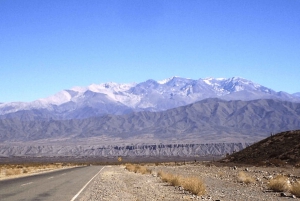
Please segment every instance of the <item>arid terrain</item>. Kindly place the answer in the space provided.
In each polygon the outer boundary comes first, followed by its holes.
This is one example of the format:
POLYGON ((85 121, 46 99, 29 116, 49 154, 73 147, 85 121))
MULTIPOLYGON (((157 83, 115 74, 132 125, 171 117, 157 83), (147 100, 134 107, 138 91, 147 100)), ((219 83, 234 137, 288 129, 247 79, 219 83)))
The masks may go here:
MULTIPOLYGON (((241 151, 228 156, 218 161, 185 160, 174 162, 141 162, 136 161, 131 163, 119 157, 120 160, 112 165, 106 164, 80 195, 78 199, 83 201, 88 200, 125 200, 129 201, 142 200, 216 200, 231 201, 235 200, 240 201, 251 200, 279 200, 300 199, 300 176, 299 153, 299 131, 290 131, 273 135, 266 139, 252 145, 241 151)), ((72 164, 56 163, 52 163, 47 166, 39 165, 1 165, 1 169, 0 179, 33 174, 38 172, 64 168, 73 166, 72 164)))
POLYGON ((21 164, 0 164, 0 180, 10 179, 15 178, 28 176, 30 175, 42 173, 67 168, 71 168, 77 166, 77 165, 69 163, 48 163, 50 164, 42 163, 25 163, 21 164))
POLYGON ((218 163, 204 162, 198 162, 189 164, 177 163, 154 164, 146 166, 152 172, 148 174, 129 172, 123 165, 117 166, 109 166, 105 167, 99 176, 91 183, 86 191, 84 191, 80 200, 155 200, 221 200, 226 201, 241 200, 280 200, 299 199, 294 196, 287 190, 283 192, 276 192, 269 188, 269 183, 278 175, 283 175, 287 178, 286 185, 289 186, 294 185, 300 178, 300 169, 289 167, 263 167, 226 165, 218 163), (161 171, 172 173, 175 175, 181 175, 186 178, 190 176, 194 176, 198 177, 203 181, 206 190, 203 195, 195 195, 187 191, 180 186, 173 186, 170 184, 162 181, 158 174, 161 171))
MULTIPOLYGON (((126 200, 130 201, 141 200, 227 200, 280 200, 299 199, 299 188, 297 193, 298 198, 291 192, 292 188, 300 181, 300 169, 292 166, 277 167, 273 166, 263 167, 258 167, 250 165, 240 165, 231 163, 209 162, 191 162, 178 162, 138 164, 129 165, 147 170, 147 172, 136 172, 128 167, 128 164, 106 166, 101 172, 87 187, 79 196, 79 200, 126 200), (204 191, 198 194, 189 192, 180 184, 173 186, 172 182, 164 182, 161 176, 162 172, 181 177, 185 179, 191 177, 198 178, 202 183, 204 191), (279 176, 286 179, 281 183, 283 190, 274 189, 270 184, 279 176)), ((71 167, 71 165, 55 164, 49 165, 31 166, 19 165, 1 166, 1 179, 11 178, 29 175, 58 169, 71 167)))
POLYGON ((230 155, 218 162, 198 162, 196 161, 187 163, 183 162, 160 163, 150 164, 142 166, 137 165, 123 166, 113 166, 105 167, 102 173, 96 178, 80 200, 224 200, 228 201, 239 200, 243 201, 247 200, 251 201, 256 200, 278 200, 299 199, 300 195, 299 141, 300 130, 279 133, 254 144, 239 152, 234 153, 230 155), (192 193, 184 187, 188 183, 199 191, 192 193), (189 178, 198 178, 202 183, 200 185, 189 178), (167 180, 164 174, 169 174, 167 180))

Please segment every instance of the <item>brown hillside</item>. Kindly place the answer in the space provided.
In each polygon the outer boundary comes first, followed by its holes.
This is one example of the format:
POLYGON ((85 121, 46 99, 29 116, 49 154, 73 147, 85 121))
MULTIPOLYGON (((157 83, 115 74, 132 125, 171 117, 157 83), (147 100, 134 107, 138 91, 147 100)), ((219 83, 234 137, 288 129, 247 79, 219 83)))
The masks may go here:
POLYGON ((282 165, 287 163, 291 164, 295 164, 300 163, 300 130, 296 130, 290 131, 280 133, 269 137, 248 147, 241 151, 233 154, 229 156, 224 160, 237 163, 253 164, 268 165, 282 165))

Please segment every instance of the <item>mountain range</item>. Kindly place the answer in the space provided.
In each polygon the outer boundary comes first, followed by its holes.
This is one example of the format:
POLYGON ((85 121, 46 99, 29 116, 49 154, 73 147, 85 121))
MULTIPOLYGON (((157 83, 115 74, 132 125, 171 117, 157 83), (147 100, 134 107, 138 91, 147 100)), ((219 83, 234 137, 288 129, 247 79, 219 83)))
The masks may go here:
POLYGON ((0 141, 3 142, 15 141, 24 142, 48 139, 57 140, 73 140, 93 138, 103 139, 103 135, 111 139, 121 139, 124 141, 147 142, 151 141, 158 142, 162 141, 169 142, 187 142, 218 143, 253 142, 261 139, 273 132, 298 129, 300 128, 300 103, 295 103, 277 100, 267 99, 244 101, 237 100, 229 101, 214 98, 212 99, 206 99, 192 104, 171 109, 159 112, 141 111, 123 115, 106 115, 99 117, 94 117, 83 119, 61 120, 42 120, 24 121, 16 119, 4 119, 0 120, 0 141))
POLYGON ((235 77, 227 79, 223 78, 211 78, 195 80, 177 77, 173 77, 162 81, 148 80, 142 83, 122 84, 113 83, 95 84, 85 87, 76 87, 62 91, 52 96, 27 103, 21 102, 4 103, 0 104, 0 157, 23 156, 43 156, 47 157, 66 156, 100 156, 104 157, 117 156, 145 156, 187 156, 216 154, 220 155, 230 152, 240 150, 252 143, 279 132, 300 129, 300 93, 290 94, 283 92, 277 92, 271 89, 242 78, 235 77))
POLYGON ((243 101, 262 99, 274 99, 293 102, 300 102, 300 93, 290 94, 283 92, 277 92, 269 88, 245 79, 237 77, 233 77, 228 79, 222 78, 209 78, 196 80, 177 77, 173 77, 160 81, 150 80, 140 83, 121 84, 113 83, 93 84, 87 87, 75 87, 71 89, 61 91, 54 95, 31 102, 20 102, 4 103, 0 104, 0 119, 13 118, 24 120, 57 119, 81 119, 109 114, 118 115, 127 114, 140 111, 148 111, 157 112, 186 105, 209 98, 217 98, 225 100, 245 100, 243 101))

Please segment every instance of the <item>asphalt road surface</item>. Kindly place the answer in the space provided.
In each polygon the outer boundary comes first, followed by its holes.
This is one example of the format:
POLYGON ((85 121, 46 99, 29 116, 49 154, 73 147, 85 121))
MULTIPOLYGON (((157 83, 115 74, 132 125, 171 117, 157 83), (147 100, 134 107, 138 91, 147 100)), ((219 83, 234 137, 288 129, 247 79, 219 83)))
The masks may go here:
POLYGON ((88 166, 84 167, 80 167, 68 169, 61 170, 53 172, 25 177, 7 180, 0 181, 0 201, 21 201, 25 200, 36 201, 45 201, 49 200, 54 201, 74 201, 80 194, 94 177, 99 174, 104 167, 102 166, 88 166))

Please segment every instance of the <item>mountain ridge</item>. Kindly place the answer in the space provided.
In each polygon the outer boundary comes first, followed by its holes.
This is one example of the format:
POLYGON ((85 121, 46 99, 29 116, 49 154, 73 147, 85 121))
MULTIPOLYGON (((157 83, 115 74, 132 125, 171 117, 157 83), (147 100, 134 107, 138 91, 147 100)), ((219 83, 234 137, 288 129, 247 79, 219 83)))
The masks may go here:
POLYGON ((218 98, 226 100, 241 100, 270 99, 276 99, 294 102, 300 102, 300 97, 297 93, 293 94, 289 94, 285 92, 278 92, 240 77, 224 78, 208 78, 196 80, 178 77, 173 77, 161 81, 149 80, 140 83, 118 84, 113 82, 98 84, 93 84, 86 87, 76 87, 58 92, 52 96, 27 103, 20 102, 4 103, 0 104, 0 119, 11 118, 17 118, 25 120, 29 120, 35 118, 50 119, 48 118, 59 119, 81 119, 96 116, 102 116, 108 114, 118 115, 141 111, 161 111, 186 105, 209 98, 218 98))
POLYGON ((92 117, 85 119, 59 120, 43 120, 39 119, 31 121, 24 121, 17 119, 0 119, 0 141, 5 142, 18 141, 22 142, 39 140, 52 139, 58 140, 61 139, 73 140, 93 138, 95 137, 101 139, 105 136, 111 140, 120 139, 126 141, 140 141, 171 142, 182 142, 186 141, 204 143, 220 143, 251 142, 262 139, 267 136, 272 132, 279 132, 289 130, 300 129, 300 103, 296 103, 269 99, 248 101, 233 100, 229 101, 214 98, 212 99, 206 99, 189 105, 158 112, 145 111, 135 112, 123 115, 113 115, 109 114, 101 117, 92 117))

